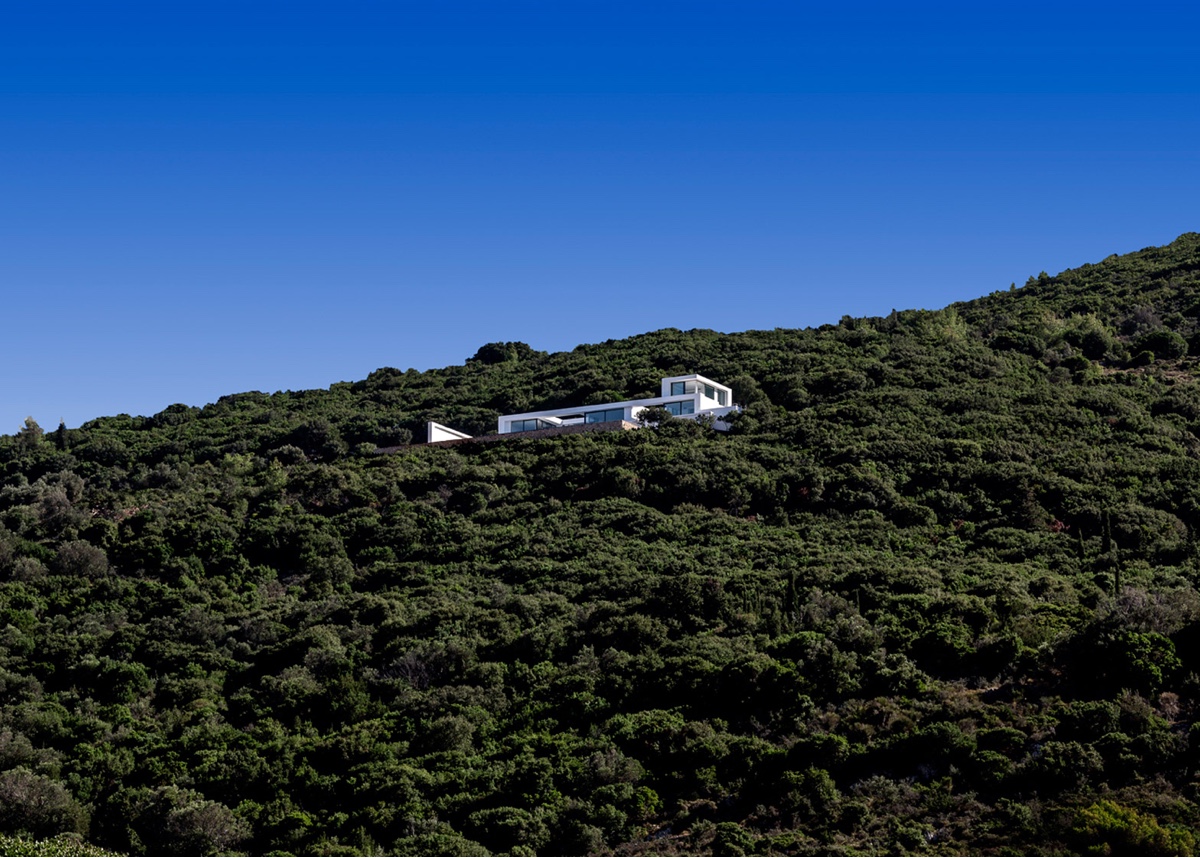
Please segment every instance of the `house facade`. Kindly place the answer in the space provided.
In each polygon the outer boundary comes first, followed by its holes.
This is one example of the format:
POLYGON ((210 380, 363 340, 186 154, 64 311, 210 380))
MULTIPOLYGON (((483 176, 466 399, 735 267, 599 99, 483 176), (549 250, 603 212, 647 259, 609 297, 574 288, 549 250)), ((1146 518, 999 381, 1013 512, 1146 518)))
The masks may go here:
POLYGON ((738 409, 733 404, 731 389, 703 376, 692 374, 661 379, 661 396, 650 398, 611 403, 553 409, 500 416, 498 423, 498 434, 507 434, 577 425, 622 421, 636 422, 646 408, 661 407, 676 417, 694 420, 702 416, 710 416, 716 429, 724 431, 730 427, 722 418, 738 409))

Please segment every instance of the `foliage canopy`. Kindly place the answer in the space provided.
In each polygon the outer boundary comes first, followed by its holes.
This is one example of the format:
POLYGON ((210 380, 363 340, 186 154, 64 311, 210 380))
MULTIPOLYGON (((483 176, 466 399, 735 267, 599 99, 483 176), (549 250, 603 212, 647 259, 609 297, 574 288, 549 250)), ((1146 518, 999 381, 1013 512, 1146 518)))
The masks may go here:
POLYGON ((73 835, 122 853, 298 852, 327 854, 830 853, 1194 852, 1200 748, 1192 743, 1200 691, 1200 385, 1200 234, 934 311, 905 311, 810 329, 721 333, 670 329, 548 355, 521 343, 488 343, 463 365, 423 373, 386 368, 325 390, 233 394, 201 409, 177 404, 151 417, 116 416, 47 434, 31 422, 0 442, 0 823, 14 849, 73 835), (373 452, 409 442, 428 419, 482 434, 500 413, 654 395, 661 377, 693 371, 731 383, 744 410, 730 435, 677 419, 640 431, 373 452))

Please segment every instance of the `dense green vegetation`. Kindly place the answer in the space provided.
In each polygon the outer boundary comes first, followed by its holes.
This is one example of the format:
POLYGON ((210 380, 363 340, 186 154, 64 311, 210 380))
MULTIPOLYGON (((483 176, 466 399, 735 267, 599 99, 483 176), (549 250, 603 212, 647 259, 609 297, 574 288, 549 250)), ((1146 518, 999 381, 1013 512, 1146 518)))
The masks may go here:
POLYGON ((72 832, 109 851, 139 852, 780 854, 836 852, 1170 854, 1196 851, 1200 813, 1200 734, 1192 736, 1200 699, 1200 363, 1200 234, 1079 269, 938 311, 906 311, 814 329, 735 333, 668 330, 547 355, 516 342, 487 344, 466 365, 422 373, 387 369, 325 391, 234 394, 202 409, 175 405, 152 417, 117 416, 45 433, 32 422, 0 443, 0 831, 38 840, 72 832), (407 443, 428 418, 480 433, 502 412, 654 395, 662 376, 696 371, 731 384, 746 409, 728 436, 682 420, 646 430, 374 454, 375 447, 407 443))

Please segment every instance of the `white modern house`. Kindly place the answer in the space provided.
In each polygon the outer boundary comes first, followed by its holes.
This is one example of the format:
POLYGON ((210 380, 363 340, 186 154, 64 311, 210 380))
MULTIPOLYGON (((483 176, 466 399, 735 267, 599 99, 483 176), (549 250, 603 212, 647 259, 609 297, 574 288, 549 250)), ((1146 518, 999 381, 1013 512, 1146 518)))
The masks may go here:
POLYGON ((694 420, 702 416, 712 416, 716 430, 727 431, 730 425, 721 418, 738 409, 733 404, 731 389, 703 376, 692 374, 661 379, 661 396, 629 401, 554 409, 501 416, 498 421, 498 434, 506 434, 579 425, 620 421, 636 422, 646 408, 660 407, 677 417, 694 420))

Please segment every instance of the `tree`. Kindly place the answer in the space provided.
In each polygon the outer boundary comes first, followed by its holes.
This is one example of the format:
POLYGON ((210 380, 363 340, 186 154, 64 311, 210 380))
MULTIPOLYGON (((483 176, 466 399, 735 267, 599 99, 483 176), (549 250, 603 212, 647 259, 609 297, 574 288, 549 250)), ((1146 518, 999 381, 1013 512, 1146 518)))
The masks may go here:
POLYGON ((224 804, 207 799, 196 791, 168 786, 157 788, 146 795, 135 822, 135 829, 145 846, 157 854, 170 855, 195 855, 221 853, 234 849, 250 835, 249 827, 224 804))
POLYGON ((536 353, 528 344, 518 341, 513 342, 495 342, 486 344, 480 347, 470 361, 482 363, 486 365, 502 364, 511 361, 523 360, 536 353))
POLYGON ((62 784, 20 766, 0 774, 0 828, 11 833, 23 833, 38 837, 46 837, 65 832, 86 833, 88 816, 62 784))
POLYGON ((27 450, 32 450, 40 445, 44 436, 44 431, 31 415, 25 419, 23 426, 17 433, 18 445, 27 450))
POLYGON ((52 566, 57 574, 95 578, 104 576, 108 572, 109 564, 105 551, 84 540, 72 540, 62 544, 52 566))
POLYGON ((641 426, 646 427, 658 427, 675 419, 671 413, 661 406, 653 406, 642 409, 638 416, 638 421, 641 426))

